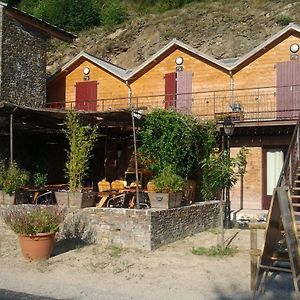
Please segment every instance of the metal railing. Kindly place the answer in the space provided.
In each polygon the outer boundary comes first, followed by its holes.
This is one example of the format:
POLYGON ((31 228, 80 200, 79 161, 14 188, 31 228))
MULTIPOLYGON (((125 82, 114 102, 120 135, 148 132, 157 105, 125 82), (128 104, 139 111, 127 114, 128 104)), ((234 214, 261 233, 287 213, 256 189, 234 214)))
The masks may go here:
POLYGON ((193 115, 201 120, 215 120, 222 119, 229 116, 233 118, 237 121, 253 121, 297 119, 300 112, 300 86, 276 86, 272 87, 264 87, 244 89, 226 90, 188 93, 184 94, 166 94, 142 96, 134 96, 130 98, 105 98, 92 101, 81 101, 79 104, 74 101, 56 102, 47 103, 47 108, 66 109, 72 109, 88 111, 109 111, 133 108, 133 109, 142 108, 147 111, 151 111, 155 108, 167 108, 172 107, 178 111, 193 115))
POLYGON ((300 115, 299 115, 289 146, 284 162, 279 178, 277 185, 277 187, 281 187, 285 186, 291 189, 293 186, 297 173, 300 157, 300 115))

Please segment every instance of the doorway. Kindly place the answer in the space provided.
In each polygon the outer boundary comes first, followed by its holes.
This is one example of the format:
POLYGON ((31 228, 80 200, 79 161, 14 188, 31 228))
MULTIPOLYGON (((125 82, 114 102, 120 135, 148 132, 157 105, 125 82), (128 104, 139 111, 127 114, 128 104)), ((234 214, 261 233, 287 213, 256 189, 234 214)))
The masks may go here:
POLYGON ((97 109, 97 81, 87 81, 85 82, 77 82, 76 85, 76 109, 80 110, 91 111, 96 111, 97 109))
POLYGON ((284 149, 278 147, 278 148, 263 149, 263 190, 262 205, 262 209, 268 210, 269 209, 274 188, 276 187, 280 175, 284 162, 284 149))

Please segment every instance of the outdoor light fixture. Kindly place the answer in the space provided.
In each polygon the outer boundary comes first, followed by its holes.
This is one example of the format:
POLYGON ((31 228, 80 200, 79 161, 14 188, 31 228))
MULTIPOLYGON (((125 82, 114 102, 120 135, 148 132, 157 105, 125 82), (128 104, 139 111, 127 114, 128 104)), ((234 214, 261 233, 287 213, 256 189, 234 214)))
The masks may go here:
POLYGON ((223 124, 224 130, 224 132, 226 136, 232 136, 235 128, 235 124, 233 123, 231 119, 225 119, 223 124))
POLYGON ((177 57, 175 61, 177 65, 182 65, 184 60, 183 59, 182 57, 177 57))
POLYGON ((297 53, 299 50, 299 44, 295 43, 290 46, 290 51, 293 53, 297 53))
POLYGON ((87 67, 85 67, 83 71, 84 75, 88 75, 90 73, 90 69, 87 67))
POLYGON ((121 158, 123 153, 123 149, 120 147, 118 147, 116 152, 118 160, 119 159, 121 158))
MULTIPOLYGON (((235 126, 231 118, 224 120, 223 125, 225 137, 225 147, 227 158, 230 158, 230 136, 232 136, 234 132, 235 126)), ((230 213, 231 215, 230 198, 230 188, 226 188, 225 193, 225 200, 224 219, 224 227, 227 229, 231 228, 231 218, 230 213)))

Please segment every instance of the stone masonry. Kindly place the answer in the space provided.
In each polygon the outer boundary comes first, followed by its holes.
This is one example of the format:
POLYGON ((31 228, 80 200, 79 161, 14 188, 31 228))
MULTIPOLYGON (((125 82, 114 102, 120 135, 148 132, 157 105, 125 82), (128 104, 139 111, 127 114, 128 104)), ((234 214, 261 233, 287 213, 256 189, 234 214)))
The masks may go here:
POLYGON ((209 202, 203 202, 188 206, 171 209, 148 209, 142 210, 109 208, 105 209, 89 208, 74 211, 68 215, 67 220, 63 226, 62 237, 75 237, 78 235, 88 242, 97 243, 104 245, 118 245, 124 247, 148 250, 153 250, 163 245, 170 243, 188 236, 217 226, 219 219, 219 201, 211 201, 209 202))
MULTIPOLYGON (((81 240, 87 243, 92 243, 101 244, 105 246, 115 245, 127 248, 133 248, 147 250, 153 250, 163 245, 170 243, 188 236, 208 229, 217 227, 219 222, 219 201, 210 201, 208 202, 201 202, 188 206, 164 210, 144 209, 138 210, 134 209, 112 208, 101 209, 92 207, 81 209, 70 209, 65 221, 57 238, 61 239, 66 238, 81 240)), ((0 219, 0 235, 11 233, 9 228, 0 219)), ((3 212, 11 207, 10 205, 0 205, 0 217, 3 212)))
POLYGON ((0 44, 1 50, 0 54, 1 74, 0 101, 4 101, 16 104, 33 107, 44 107, 46 102, 46 45, 47 37, 40 32, 26 25, 7 15, 4 8, 0 5, 0 44))
MULTIPOLYGON (((196 203, 190 206, 164 210, 146 209, 143 210, 110 208, 101 209, 97 208, 89 208, 70 210, 57 238, 63 238, 80 239, 88 243, 95 243, 105 245, 117 245, 123 247, 149 250, 153 250, 161 246, 214 227, 218 226, 219 218, 219 201, 212 201, 196 203)), ((8 230, 0 221, 0 235, 8 230)), ((0 205, 0 214, 8 207, 5 205, 0 205)))

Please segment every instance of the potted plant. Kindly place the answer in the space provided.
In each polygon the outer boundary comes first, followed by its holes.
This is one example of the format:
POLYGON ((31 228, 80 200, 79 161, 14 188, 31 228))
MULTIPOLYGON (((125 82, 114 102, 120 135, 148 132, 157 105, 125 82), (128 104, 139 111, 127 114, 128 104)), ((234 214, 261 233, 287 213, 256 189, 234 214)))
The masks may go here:
POLYGON ((151 204, 151 208, 156 208, 167 209, 171 208, 180 207, 181 205, 183 195, 183 191, 185 187, 185 182, 183 178, 173 172, 171 166, 167 166, 160 175, 157 176, 153 179, 155 192, 150 192, 149 197, 151 204))
POLYGON ((5 204, 9 204, 11 205, 15 203, 15 192, 19 189, 23 187, 28 183, 29 179, 29 173, 26 171, 18 167, 17 163, 15 162, 9 167, 6 166, 6 162, 2 159, 0 162, 0 185, 2 188, 2 203, 5 204))
POLYGON ((63 221, 66 214, 66 210, 61 208, 57 205, 53 206, 45 206, 37 205, 31 206, 17 205, 4 214, 4 221, 18 236, 23 256, 28 260, 43 259, 48 259, 52 252, 54 245, 56 232, 59 230, 59 226, 63 221))
POLYGON ((68 111, 66 115, 66 121, 65 123, 66 127, 63 131, 68 141, 69 147, 67 151, 66 173, 66 177, 68 180, 69 191, 65 192, 56 192, 55 195, 58 205, 65 205, 69 207, 82 208, 91 206, 95 206, 97 194, 96 192, 83 192, 83 182, 88 171, 89 167, 89 163, 91 156, 91 152, 98 137, 97 126, 84 125, 80 122, 78 114, 74 111, 68 111))

